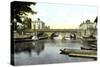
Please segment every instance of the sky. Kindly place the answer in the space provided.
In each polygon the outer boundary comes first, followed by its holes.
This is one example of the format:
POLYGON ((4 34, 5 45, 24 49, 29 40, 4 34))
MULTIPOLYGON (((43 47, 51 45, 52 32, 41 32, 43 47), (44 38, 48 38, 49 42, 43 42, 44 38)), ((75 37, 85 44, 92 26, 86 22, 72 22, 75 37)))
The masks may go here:
POLYGON ((80 24, 84 21, 88 19, 92 21, 93 22, 97 15, 97 7, 93 6, 88 6, 78 5, 74 5, 70 4, 72 5, 66 4, 60 4, 46 3, 36 3, 36 4, 35 6, 31 5, 30 8, 31 6, 32 10, 37 11, 37 14, 35 15, 30 15, 30 17, 31 17, 33 21, 37 19, 38 18, 40 18, 44 23, 45 21, 45 25, 50 26, 50 28, 55 29, 74 29, 78 28, 80 24))

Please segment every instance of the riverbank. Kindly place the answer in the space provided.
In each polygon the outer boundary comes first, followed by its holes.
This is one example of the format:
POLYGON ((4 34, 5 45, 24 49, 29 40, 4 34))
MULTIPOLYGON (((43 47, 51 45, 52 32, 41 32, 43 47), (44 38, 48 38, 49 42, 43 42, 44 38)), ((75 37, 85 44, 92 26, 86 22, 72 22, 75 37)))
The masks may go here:
POLYGON ((14 39, 15 42, 23 42, 36 41, 46 39, 48 39, 48 37, 39 37, 36 39, 31 38, 34 36, 30 35, 17 35, 14 39))

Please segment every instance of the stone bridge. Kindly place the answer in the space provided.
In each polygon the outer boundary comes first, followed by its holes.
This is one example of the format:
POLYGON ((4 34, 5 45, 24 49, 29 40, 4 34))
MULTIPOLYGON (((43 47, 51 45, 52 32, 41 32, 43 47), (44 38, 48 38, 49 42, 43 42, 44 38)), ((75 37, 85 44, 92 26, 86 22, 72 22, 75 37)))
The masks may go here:
POLYGON ((78 33, 78 29, 51 29, 45 30, 47 29, 40 29, 42 30, 38 29, 36 30, 32 29, 30 30, 26 30, 26 32, 39 32, 37 33, 42 32, 43 32, 48 35, 49 38, 52 34, 57 32, 58 33, 63 37, 67 34, 69 37, 71 33, 74 33, 77 37, 78 33))

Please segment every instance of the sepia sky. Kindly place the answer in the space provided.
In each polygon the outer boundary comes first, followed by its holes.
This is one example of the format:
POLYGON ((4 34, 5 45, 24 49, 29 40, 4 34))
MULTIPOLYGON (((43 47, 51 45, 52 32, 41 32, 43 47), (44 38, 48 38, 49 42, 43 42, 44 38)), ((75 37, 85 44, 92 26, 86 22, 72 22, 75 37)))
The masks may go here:
POLYGON ((79 27, 77 26, 81 25, 79 24, 88 19, 90 19, 92 21, 94 21, 95 17, 96 19, 97 13, 97 7, 93 6, 89 6, 75 5, 60 4, 41 3, 37 3, 35 6, 31 5, 30 7, 34 10, 37 11, 37 14, 33 16, 31 14, 30 17, 31 17, 33 21, 37 19, 38 18, 39 18, 44 22, 45 22, 46 25, 50 26, 50 28, 57 29, 74 29, 79 27))

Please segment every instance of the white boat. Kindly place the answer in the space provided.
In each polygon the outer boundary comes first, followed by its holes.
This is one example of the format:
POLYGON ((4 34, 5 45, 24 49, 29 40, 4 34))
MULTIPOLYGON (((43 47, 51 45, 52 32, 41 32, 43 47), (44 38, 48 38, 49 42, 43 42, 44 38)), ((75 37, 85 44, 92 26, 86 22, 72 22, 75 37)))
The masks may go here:
POLYGON ((54 40, 61 40, 62 38, 63 37, 59 34, 57 37, 53 37, 54 40))
POLYGON ((64 37, 65 40, 70 40, 70 34, 66 34, 64 37))
POLYGON ((38 40, 38 37, 37 36, 33 36, 32 39, 33 40, 38 40))
POLYGON ((63 38, 66 40, 70 40, 70 38, 68 37, 63 38))

